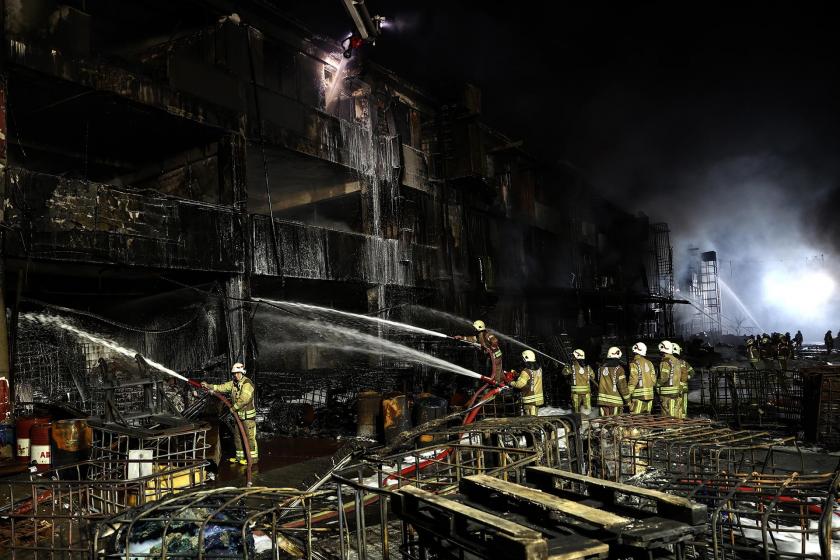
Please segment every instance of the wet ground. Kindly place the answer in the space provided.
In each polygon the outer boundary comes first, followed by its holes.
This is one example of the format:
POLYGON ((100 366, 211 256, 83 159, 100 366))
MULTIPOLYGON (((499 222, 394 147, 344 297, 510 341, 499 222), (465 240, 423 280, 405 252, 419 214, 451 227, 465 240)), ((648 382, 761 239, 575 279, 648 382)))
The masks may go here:
MULTIPOLYGON (((317 476, 326 472, 332 465, 332 457, 344 444, 341 440, 322 438, 299 438, 278 436, 264 439, 259 437, 258 442, 260 455, 258 464, 252 468, 253 485, 263 486, 300 488, 311 484, 317 476)), ((225 485, 245 485, 245 466, 231 464, 226 460, 233 452, 233 448, 228 449, 226 440, 223 444, 222 458, 216 484, 225 485)))

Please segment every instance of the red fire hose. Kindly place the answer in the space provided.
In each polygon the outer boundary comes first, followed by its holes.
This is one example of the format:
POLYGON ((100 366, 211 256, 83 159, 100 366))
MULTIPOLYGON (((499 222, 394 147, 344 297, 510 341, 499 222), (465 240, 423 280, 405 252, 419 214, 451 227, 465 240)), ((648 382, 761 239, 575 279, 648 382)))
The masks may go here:
POLYGON ((230 411, 238 427, 239 433, 246 459, 246 486, 252 486, 252 465, 251 452, 247 432, 242 421, 228 399, 219 393, 205 387, 199 382, 192 379, 187 379, 188 383, 194 388, 203 390, 211 394, 224 404, 226 408, 230 411))

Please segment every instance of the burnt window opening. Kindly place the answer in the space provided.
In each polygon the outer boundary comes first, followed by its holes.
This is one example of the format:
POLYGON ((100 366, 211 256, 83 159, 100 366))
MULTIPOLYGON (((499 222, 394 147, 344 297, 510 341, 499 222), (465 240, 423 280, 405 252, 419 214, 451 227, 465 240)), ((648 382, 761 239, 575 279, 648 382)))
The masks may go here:
POLYGON ((358 174, 339 165, 284 149, 265 147, 265 162, 262 150, 257 146, 249 146, 246 165, 248 176, 248 212, 288 220, 339 231, 363 232, 362 181, 358 174), (268 173, 268 187, 272 204, 269 208, 264 165, 268 173))

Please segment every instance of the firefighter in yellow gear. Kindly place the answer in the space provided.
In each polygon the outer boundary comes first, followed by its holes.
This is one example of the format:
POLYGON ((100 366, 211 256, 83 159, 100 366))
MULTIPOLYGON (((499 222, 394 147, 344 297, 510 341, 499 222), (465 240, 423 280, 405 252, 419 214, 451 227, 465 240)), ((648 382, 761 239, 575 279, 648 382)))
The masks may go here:
POLYGON ((542 368, 537 365, 535 353, 531 350, 526 350, 521 353, 524 365, 516 379, 510 383, 511 387, 518 389, 522 392, 522 402, 526 416, 538 416, 538 408, 544 404, 544 400, 542 382, 542 368))
MULTIPOLYGON (((231 381, 217 385, 202 382, 202 386, 215 392, 229 394, 232 407, 243 423, 248 439, 248 444, 250 451, 251 464, 258 462, 258 447, 256 437, 256 428, 255 387, 252 381, 245 375, 246 371, 243 363, 235 363, 232 367, 231 372, 233 377, 231 381)), ((241 438, 241 433, 235 437, 236 451, 236 456, 229 459, 230 463, 238 463, 244 465, 248 463, 241 438)))
POLYGON ((657 375, 655 367, 646 357, 647 347, 643 342, 638 342, 632 346, 633 358, 628 365, 629 372, 628 381, 628 388, 630 392, 630 414, 651 414, 657 375))
POLYGON ((625 401, 629 399, 629 391, 627 385, 624 368, 620 361, 623 352, 617 347, 612 347, 608 350, 607 359, 599 368, 598 392, 597 402, 602 416, 619 415, 623 410, 625 401))
POLYGON ((575 349, 572 354, 573 358, 572 364, 565 365, 562 371, 563 375, 570 378, 571 388, 572 411, 578 413, 589 414, 591 410, 591 394, 590 383, 595 381, 595 373, 591 366, 585 363, 585 352, 581 349, 575 349))
POLYGON ((672 343, 673 355, 679 363, 680 369, 680 418, 687 418, 688 394, 688 383, 694 373, 693 367, 682 357, 681 350, 681 346, 676 343, 672 343))
POLYGON ((658 348, 662 355, 657 385, 662 407, 662 416, 680 417, 680 398, 681 390, 680 386, 681 372, 680 362, 673 355, 673 346, 671 342, 665 340, 660 343, 658 348))
POLYGON ((479 345, 488 357, 491 364, 491 371, 489 377, 493 378, 498 384, 504 382, 504 372, 502 360, 502 352, 498 338, 493 334, 487 331, 484 321, 477 320, 472 324, 476 334, 469 336, 454 336, 453 338, 479 345))
POLYGON ((747 353, 750 363, 751 367, 755 370, 757 370, 759 366, 760 357, 760 350, 756 341, 753 337, 749 337, 746 342, 747 353))
POLYGON ((777 344, 777 357, 779 368, 782 372, 787 371, 788 359, 790 358, 791 344, 789 332, 784 335, 780 335, 777 344))

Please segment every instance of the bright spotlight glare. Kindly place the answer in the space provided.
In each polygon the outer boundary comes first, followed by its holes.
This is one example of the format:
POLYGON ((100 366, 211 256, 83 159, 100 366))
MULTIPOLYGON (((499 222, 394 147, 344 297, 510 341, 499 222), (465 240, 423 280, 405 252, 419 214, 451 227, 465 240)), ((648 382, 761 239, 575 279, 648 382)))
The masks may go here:
POLYGON ((835 289, 835 282, 830 276, 822 272, 797 273, 774 271, 764 277, 764 295, 767 303, 795 315, 813 316, 824 310, 835 289))

